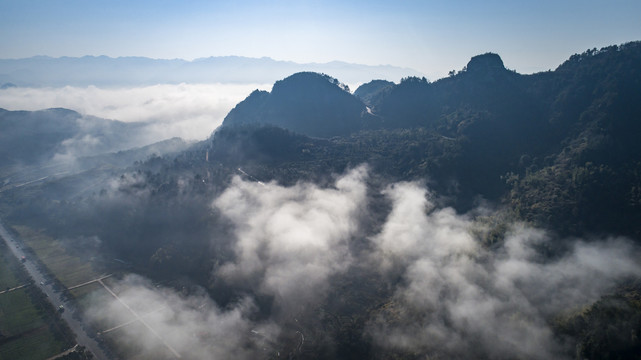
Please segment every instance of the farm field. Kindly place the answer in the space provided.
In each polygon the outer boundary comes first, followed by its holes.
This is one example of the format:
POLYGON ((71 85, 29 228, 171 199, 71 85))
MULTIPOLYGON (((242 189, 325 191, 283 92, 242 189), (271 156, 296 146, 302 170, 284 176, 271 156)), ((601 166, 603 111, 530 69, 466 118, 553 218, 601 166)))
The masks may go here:
POLYGON ((97 278, 100 274, 95 271, 89 259, 82 259, 77 256, 72 255, 59 240, 54 239, 43 233, 24 226, 13 226, 25 244, 29 246, 40 260, 48 269, 65 287, 71 287, 97 278))
POLYGON ((56 318, 54 311, 41 296, 43 296, 27 281, 28 277, 22 270, 19 263, 8 251, 4 243, 0 243, 0 287, 3 291, 0 295, 0 360, 37 359, 45 359, 60 353, 74 345, 65 340, 60 328, 60 320, 56 318), (5 291, 27 283, 29 286, 9 291, 5 291))
MULTIPOLYGON (((114 301, 113 295, 99 282, 93 280, 102 279, 104 285, 110 287, 115 286, 115 278, 107 275, 107 270, 100 260, 96 260, 84 252, 65 242, 51 237, 41 231, 35 230, 28 226, 12 226, 23 242, 46 268, 48 273, 66 288, 70 288, 67 293, 75 299, 75 304, 84 313, 90 312, 99 304, 105 305, 114 301)), ((89 317, 86 324, 102 335, 103 340, 107 342, 115 353, 119 354, 125 358, 133 358, 141 351, 110 340, 113 335, 121 331, 123 327, 141 326, 137 321, 123 323, 114 318, 100 319, 89 317)), ((126 307, 116 302, 115 306, 126 316, 130 314, 126 307)), ((144 326, 143 331, 148 331, 144 326)))

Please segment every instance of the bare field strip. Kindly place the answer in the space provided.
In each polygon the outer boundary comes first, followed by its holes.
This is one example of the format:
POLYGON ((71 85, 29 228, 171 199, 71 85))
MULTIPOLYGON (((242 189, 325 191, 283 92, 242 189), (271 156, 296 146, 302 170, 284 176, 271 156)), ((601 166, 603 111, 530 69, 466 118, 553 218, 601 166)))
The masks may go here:
POLYGON ((91 301, 98 299, 102 297, 110 296, 110 294, 97 282, 81 287, 70 290, 71 295, 76 299, 77 304, 84 312, 89 306, 91 301))
POLYGON ((18 232, 21 238, 35 253, 40 260, 49 270, 64 286, 68 287, 83 283, 94 279, 100 276, 93 269, 89 260, 81 259, 68 253, 61 242, 46 235, 39 231, 34 230, 24 226, 14 226, 13 228, 18 232))

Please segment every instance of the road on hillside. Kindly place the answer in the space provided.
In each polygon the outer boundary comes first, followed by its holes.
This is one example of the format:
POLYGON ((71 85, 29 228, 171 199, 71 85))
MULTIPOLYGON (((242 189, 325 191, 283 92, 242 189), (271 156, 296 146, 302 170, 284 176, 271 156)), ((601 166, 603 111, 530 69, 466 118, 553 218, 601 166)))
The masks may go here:
POLYGON ((23 262, 24 267, 30 276, 34 281, 35 286, 39 287, 56 310, 62 305, 65 310, 60 314, 62 318, 69 326, 75 335, 77 343, 93 353, 94 357, 99 360, 108 360, 109 358, 103 350, 99 343, 89 336, 83 323, 79 320, 81 315, 74 305, 72 301, 65 299, 61 289, 55 290, 52 285, 54 282, 48 275, 40 270, 31 255, 24 252, 23 249, 24 245, 20 239, 13 236, 8 232, 0 219, 0 236, 17 259, 20 261, 24 256, 27 260, 23 262), (77 316, 73 316, 78 312, 77 316))

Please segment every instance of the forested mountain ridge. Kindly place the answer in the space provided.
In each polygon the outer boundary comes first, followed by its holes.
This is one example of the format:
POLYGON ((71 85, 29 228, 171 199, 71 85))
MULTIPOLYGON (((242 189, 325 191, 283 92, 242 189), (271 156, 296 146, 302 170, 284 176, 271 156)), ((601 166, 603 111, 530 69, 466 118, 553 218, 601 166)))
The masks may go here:
MULTIPOLYGON (((239 167, 263 183, 274 179, 283 185, 305 180, 321 183, 332 182, 332 176, 364 163, 368 164, 384 183, 391 181, 417 180, 426 182, 444 204, 465 212, 484 201, 503 207, 516 218, 571 236, 596 233, 636 236, 641 233, 641 182, 639 137, 641 124, 640 93, 641 43, 630 43, 573 56, 556 70, 532 75, 521 75, 504 68, 497 54, 485 54, 474 58, 463 71, 432 83, 420 78, 408 78, 395 85, 385 84, 371 102, 373 114, 368 113, 364 104, 339 86, 337 81, 325 75, 305 73, 280 81, 271 93, 256 91, 229 113, 225 122, 211 137, 173 158, 155 157, 137 166, 138 173, 144 174, 135 185, 149 190, 154 202, 163 203, 176 194, 188 195, 192 184, 197 194, 222 191, 239 167), (341 136, 314 138, 303 134, 311 128, 315 131, 349 131, 341 136), (326 117, 334 113, 347 114, 348 129, 326 117), (364 118, 374 118, 375 128, 367 130, 361 129, 364 118), (316 83, 316 90, 301 95, 307 82, 316 83), (339 102, 324 101, 326 92, 339 102), (310 103, 317 107, 311 112, 304 111, 310 103), (190 177, 187 184, 178 180, 190 177)), ((38 209, 47 209, 49 205, 41 204, 38 209)), ((51 211, 62 216, 65 212, 51 211)))
POLYGON ((350 94, 338 80, 316 73, 299 73, 277 82, 271 92, 255 91, 228 114, 224 124, 207 139, 171 156, 154 156, 101 178, 91 172, 1 193, 3 216, 62 238, 99 237, 101 248, 154 280, 198 284, 224 310, 252 298, 251 326, 241 336, 250 346, 261 336, 253 326, 268 318, 281 331, 258 357, 275 358, 284 353, 293 358, 341 359, 384 358, 413 359, 426 357, 495 359, 514 358, 636 358, 640 346, 641 316, 638 253, 641 228, 641 43, 637 42, 576 54, 555 70, 526 76, 507 69, 498 54, 475 55, 465 68, 433 83, 413 76, 397 83, 372 82, 350 94), (620 273, 596 280, 611 269, 620 273))
MULTIPOLYGON (((553 71, 524 76, 505 68, 499 55, 489 53, 473 57, 464 69, 434 83, 420 78, 405 78, 398 84, 378 83, 363 85, 355 93, 368 93, 371 112, 364 113, 358 106, 348 117, 351 127, 334 128, 327 121, 344 106, 339 102, 329 102, 311 118, 289 110, 301 104, 293 98, 268 105, 270 110, 265 109, 266 100, 275 95, 256 91, 228 115, 223 127, 238 123, 264 123, 278 126, 307 135, 322 136, 322 132, 310 129, 313 125, 323 128, 325 137, 350 134, 359 141, 333 140, 363 146, 363 138, 377 138, 403 133, 403 129, 428 133, 430 138, 423 138, 411 143, 397 142, 394 152, 401 157, 387 162, 398 166, 406 160, 423 167, 407 166, 413 174, 419 173, 440 183, 435 186, 444 188, 447 181, 458 183, 460 200, 471 200, 476 194, 496 202, 503 199, 522 217, 570 234, 615 231, 625 234, 639 234, 639 203, 638 161, 641 157, 641 148, 638 144, 641 130, 641 43, 629 43, 575 55, 553 71), (613 215, 595 221, 604 207, 613 215), (374 120, 362 122, 363 113, 374 120), (449 159, 443 162, 436 153, 449 159), (584 191, 593 192, 599 196, 587 195, 584 191)), ((390 155, 376 147, 377 139, 369 150, 362 148, 355 152, 362 161, 368 160, 367 152, 390 155)), ((320 103, 328 97, 319 92, 308 97, 320 103)), ((308 91, 300 74, 297 93, 308 91)), ((460 201, 464 209, 466 201, 460 201)))
POLYGON ((301 72, 288 77, 275 83, 271 92, 261 91, 256 91, 230 111, 223 121, 223 126, 229 126, 252 123, 259 123, 275 125, 297 132, 311 136, 326 137, 349 134, 364 129, 375 127, 376 119, 367 112, 365 106, 360 100, 349 93, 349 87, 326 75, 308 72, 301 72))

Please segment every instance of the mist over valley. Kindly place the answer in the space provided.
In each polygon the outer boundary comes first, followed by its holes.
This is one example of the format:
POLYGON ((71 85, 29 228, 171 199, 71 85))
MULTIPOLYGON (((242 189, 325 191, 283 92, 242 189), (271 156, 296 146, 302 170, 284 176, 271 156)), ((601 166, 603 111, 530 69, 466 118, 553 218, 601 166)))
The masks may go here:
POLYGON ((52 332, 44 348, 32 354, 60 354, 59 358, 184 359, 635 359, 641 351, 641 242, 641 42, 631 42, 573 54, 553 71, 524 74, 508 69, 498 53, 473 55, 465 67, 433 82, 410 69, 333 63, 300 65, 267 59, 215 58, 190 61, 131 58, 37 58, 0 61, 0 81, 15 84, 0 90, 0 216, 3 227, 0 317, 0 354, 25 354, 19 349, 37 333, 52 332), (23 296, 38 315, 18 326, 28 310, 5 312, 17 303, 8 296, 23 296), (271 72, 234 70, 259 62, 271 72), (110 65, 126 63, 131 67, 111 78, 110 65), (199 65, 217 63, 219 72, 208 73, 199 65), (103 70, 83 76, 86 63, 103 70), (73 315, 81 326, 64 319, 73 315), (82 333, 93 340, 82 344, 82 333))

